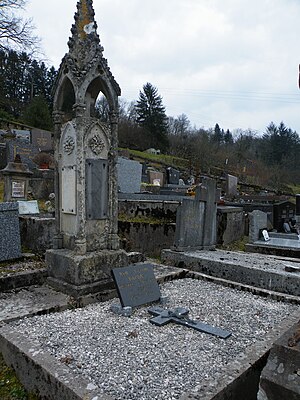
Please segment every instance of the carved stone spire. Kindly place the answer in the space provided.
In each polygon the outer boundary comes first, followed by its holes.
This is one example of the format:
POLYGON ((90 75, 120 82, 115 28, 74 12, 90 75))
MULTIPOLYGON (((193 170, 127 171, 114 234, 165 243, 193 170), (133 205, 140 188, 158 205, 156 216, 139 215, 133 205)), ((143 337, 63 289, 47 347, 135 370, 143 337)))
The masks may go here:
POLYGON ((80 0, 77 4, 77 11, 74 18, 75 22, 72 27, 71 31, 72 35, 68 43, 71 52, 76 44, 76 43, 81 42, 93 42, 99 45, 100 41, 97 31, 97 25, 94 18, 95 15, 93 7, 92 0, 80 0))
POLYGON ((68 74, 73 84, 78 84, 82 83, 84 78, 88 75, 90 71, 94 71, 95 76, 100 73, 103 79, 108 79, 113 87, 118 96, 121 94, 120 88, 110 71, 106 60, 103 55, 103 48, 100 43, 100 39, 97 32, 97 24, 95 20, 95 14, 92 0, 79 0, 77 3, 77 11, 74 18, 75 20, 71 30, 72 35, 69 39, 68 45, 69 47, 69 52, 64 58, 61 66, 61 70, 64 74, 68 74))
POLYGON ((69 40, 68 44, 69 48, 69 54, 73 59, 79 70, 85 69, 85 68, 92 60, 103 56, 103 48, 100 44, 100 40, 97 31, 97 25, 94 18, 95 15, 92 0, 80 0, 77 4, 77 11, 74 18, 75 22, 71 29, 72 36, 69 40))

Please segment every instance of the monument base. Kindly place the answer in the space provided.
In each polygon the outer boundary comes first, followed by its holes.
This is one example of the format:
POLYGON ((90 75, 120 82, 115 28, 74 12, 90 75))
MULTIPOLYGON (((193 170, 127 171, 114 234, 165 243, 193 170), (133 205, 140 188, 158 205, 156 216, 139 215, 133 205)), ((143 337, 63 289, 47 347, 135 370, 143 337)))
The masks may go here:
POLYGON ((143 255, 138 253, 127 253, 123 250, 104 250, 96 252, 90 252, 83 255, 78 255, 72 251, 67 249, 51 249, 46 252, 46 262, 48 273, 48 283, 56 289, 65 293, 77 299, 80 297, 114 288, 111 272, 112 268, 124 267, 132 263, 144 261, 143 255))

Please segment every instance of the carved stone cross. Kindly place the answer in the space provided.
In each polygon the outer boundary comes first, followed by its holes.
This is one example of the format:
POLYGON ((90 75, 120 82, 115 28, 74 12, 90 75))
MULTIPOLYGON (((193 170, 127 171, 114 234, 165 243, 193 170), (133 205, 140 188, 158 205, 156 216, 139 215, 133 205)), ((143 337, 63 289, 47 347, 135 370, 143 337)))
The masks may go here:
POLYGON ((185 308, 177 308, 173 310, 166 310, 160 307, 152 307, 148 309, 148 312, 154 316, 154 317, 150 319, 150 322, 158 326, 162 326, 172 322, 192 328, 198 331, 210 334, 221 338, 226 339, 231 336, 231 332, 206 324, 192 320, 187 317, 189 310, 185 308))

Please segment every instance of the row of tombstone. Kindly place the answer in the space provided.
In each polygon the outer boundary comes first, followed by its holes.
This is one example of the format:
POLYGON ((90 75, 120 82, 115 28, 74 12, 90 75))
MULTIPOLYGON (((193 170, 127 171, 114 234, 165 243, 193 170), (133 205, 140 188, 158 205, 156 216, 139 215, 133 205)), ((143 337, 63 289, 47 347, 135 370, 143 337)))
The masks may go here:
POLYGON ((119 192, 124 193, 139 193, 141 190, 141 184, 144 183, 161 187, 166 184, 173 185, 179 185, 180 181, 180 172, 172 167, 168 167, 165 173, 149 168, 146 164, 142 164, 136 161, 132 160, 122 157, 118 157, 117 167, 118 177, 118 186, 119 192))

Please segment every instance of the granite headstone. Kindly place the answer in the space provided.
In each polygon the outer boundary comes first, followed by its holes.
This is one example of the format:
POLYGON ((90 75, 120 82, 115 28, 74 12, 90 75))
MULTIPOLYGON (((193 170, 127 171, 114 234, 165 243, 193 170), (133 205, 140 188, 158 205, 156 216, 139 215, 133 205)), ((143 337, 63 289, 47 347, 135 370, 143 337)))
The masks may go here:
POLYGON ((0 203, 0 261, 4 261, 14 259, 21 257, 21 243, 20 236, 18 203, 14 202, 7 202, 3 203, 0 203))
POLYGON ((120 193, 138 193, 140 192, 142 177, 142 164, 136 161, 127 159, 122 157, 118 157, 117 167, 118 179, 118 185, 120 193))
POLYGON ((179 185, 180 172, 177 170, 171 167, 169 167, 166 169, 167 175, 167 183, 170 184, 175 185, 179 185))
POLYGON ((15 139, 8 142, 7 141, 8 153, 8 161, 12 162, 13 161, 14 161, 17 154, 19 154, 23 163, 28 165, 28 166, 31 170, 36 168, 37 166, 33 161, 34 157, 39 153, 39 149, 37 147, 30 143, 28 143, 20 139, 15 139))
POLYGON ((112 269, 112 274, 120 300, 122 307, 134 307, 160 300, 161 295, 159 287, 154 274, 153 267, 151 264, 136 264, 125 267, 112 269))

